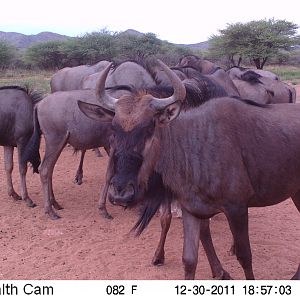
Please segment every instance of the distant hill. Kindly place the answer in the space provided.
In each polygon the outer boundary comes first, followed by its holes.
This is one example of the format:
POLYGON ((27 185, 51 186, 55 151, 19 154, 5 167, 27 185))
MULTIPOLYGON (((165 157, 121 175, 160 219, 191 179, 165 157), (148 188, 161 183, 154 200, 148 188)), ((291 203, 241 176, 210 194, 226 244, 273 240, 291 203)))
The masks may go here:
POLYGON ((184 46, 194 49, 207 50, 209 47, 209 42, 207 41, 203 41, 205 42, 202 42, 194 44, 179 44, 180 46, 184 46))
MULTIPOLYGON (((209 42, 207 41, 203 41, 205 42, 201 42, 193 44, 173 44, 175 45, 188 47, 194 49, 207 50, 209 47, 209 42)), ((142 33, 136 30, 132 29, 128 29, 120 34, 127 34, 131 35, 140 36, 144 35, 144 33, 142 33)))
POLYGON ((19 33, 13 32, 4 32, 0 31, 0 39, 5 40, 19 49, 24 49, 30 47, 32 44, 42 42, 58 40, 65 40, 69 38, 68 36, 62 35, 56 33, 48 32, 42 32, 38 34, 34 35, 27 35, 19 33))
POLYGON ((143 33, 142 33, 136 30, 132 29, 128 29, 120 33, 122 35, 129 35, 142 36, 145 34, 143 33))
MULTIPOLYGON (((72 37, 50 32, 42 32, 38 34, 34 35, 27 35, 19 33, 13 32, 6 32, 0 31, 0 40, 5 40, 19 49, 25 49, 36 43, 51 41, 56 40, 65 40, 72 37)), ((174 44, 180 46, 184 46, 195 49, 206 50, 209 46, 208 41, 204 41, 206 42, 202 42, 194 44, 174 44)), ((120 33, 130 35, 141 36, 145 34, 133 29, 129 29, 120 33)))

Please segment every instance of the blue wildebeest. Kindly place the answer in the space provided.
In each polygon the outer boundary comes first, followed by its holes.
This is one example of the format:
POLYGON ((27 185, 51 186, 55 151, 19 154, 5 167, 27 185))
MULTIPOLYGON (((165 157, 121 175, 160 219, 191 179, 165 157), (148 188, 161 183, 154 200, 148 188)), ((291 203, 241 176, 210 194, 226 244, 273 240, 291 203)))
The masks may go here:
POLYGON ((211 74, 220 68, 219 67, 219 66, 207 60, 201 58, 195 55, 185 55, 179 59, 177 66, 182 67, 192 66, 193 67, 197 69, 200 73, 205 74, 211 74))
POLYGON ((182 57, 177 65, 178 67, 193 68, 200 72, 202 74, 210 78, 215 81, 223 87, 229 96, 241 96, 238 90, 229 75, 221 68, 215 64, 207 60, 202 59, 194 55, 187 55, 182 57))
MULTIPOLYGON (((109 153, 109 138, 111 131, 111 120, 103 120, 103 122, 97 122, 86 117, 79 109, 77 103, 78 99, 85 101, 91 101, 95 103, 99 101, 98 97, 100 97, 99 90, 102 94, 102 86, 98 85, 95 90, 80 90, 56 92, 48 95, 36 105, 34 112, 34 130, 22 156, 22 163, 30 162, 33 166, 35 170, 39 170, 42 186, 45 212, 53 220, 60 218, 53 209, 54 208, 58 210, 62 209, 55 198, 52 185, 52 178, 55 165, 64 147, 69 144, 76 150, 81 150, 85 151, 97 147, 104 147, 109 153), (45 140, 45 155, 40 165, 37 164, 35 158, 39 156, 39 150, 42 133, 45 140)), ((102 76, 107 76, 111 63, 102 76)), ((105 206, 102 214, 107 214, 105 206)), ((104 81, 101 80, 100 84, 104 81)))
MULTIPOLYGON (((60 70, 55 73, 51 78, 50 82, 51 92, 53 93, 59 91, 63 91, 78 90, 83 89, 83 83, 86 77, 90 75, 103 70, 109 63, 108 61, 104 60, 92 65, 81 65, 74 67, 67 67, 60 70)), ((78 185, 82 184, 83 172, 83 163, 86 150, 82 150, 81 154, 79 166, 75 176, 74 183, 78 184, 78 185)), ((99 148, 94 149, 97 156, 101 157, 102 155, 99 148)))
MULTIPOLYGON (((227 94, 223 87, 204 75, 195 70, 190 70, 178 67, 172 70, 181 77, 186 88, 186 92, 187 96, 185 101, 182 106, 182 110, 188 110, 198 106, 207 100, 214 97, 226 96, 227 94)), ((157 174, 153 174, 153 180, 155 183, 155 194, 150 193, 147 197, 153 196, 157 196, 159 190, 159 197, 163 197, 164 199, 161 211, 161 224, 162 230, 160 240, 152 261, 153 265, 160 265, 164 263, 164 246, 166 238, 171 222, 172 217, 171 208, 171 202, 174 197, 168 197, 170 196, 166 191, 166 187, 161 182, 161 180, 157 174)), ((205 230, 209 225, 209 223, 203 225, 201 233, 201 240, 209 260, 214 278, 230 278, 228 273, 223 270, 216 256, 211 242, 211 238, 209 230, 205 230)), ((166 83, 144 88, 143 91, 157 96, 170 96, 174 89, 168 84, 169 80, 167 80, 166 83)), ((105 207, 106 196, 112 172, 109 166, 106 176, 106 183, 102 193, 99 208, 105 207)), ((140 89, 131 88, 131 93, 134 94, 140 89)))
MULTIPOLYGON (((151 75, 147 72, 145 72, 145 68, 136 61, 124 61, 115 65, 111 70, 108 75, 105 86, 108 87, 120 86, 121 85, 132 86, 136 88, 140 88, 155 85, 155 82, 151 75)), ((94 89, 98 80, 101 75, 103 70, 102 71, 95 73, 85 77, 82 82, 82 89, 88 89, 86 88, 94 89)))
MULTIPOLYGON (((29 207, 34 207, 35 205, 29 196, 26 185, 26 179, 27 167, 26 163, 22 163, 20 159, 26 145, 29 140, 33 130, 33 108, 35 103, 41 99, 41 94, 31 91, 27 88, 16 86, 4 86, 0 88, 0 145, 4 147, 4 159, 7 182, 8 195, 12 197, 15 200, 23 199, 29 207), (19 168, 21 187, 21 197, 17 194, 13 186, 12 180, 13 162, 13 155, 14 147, 17 147, 19 162, 19 168)), ((38 155, 35 158, 35 164, 38 164, 40 160, 38 155)))
MULTIPOLYGON (((104 118, 112 120, 112 137, 109 169, 111 173, 108 191, 108 197, 112 204, 128 207, 133 206, 150 193, 155 193, 155 189, 149 190, 155 183, 152 173, 157 173, 169 193, 176 196, 180 202, 183 213, 184 238, 183 261, 186 279, 194 279, 198 258, 199 237, 210 229, 202 224, 208 224, 208 218, 222 212, 226 215, 234 239, 236 256, 244 271, 246 279, 254 279, 248 228, 248 208, 274 205, 290 197, 300 212, 300 162, 299 158, 300 146, 300 106, 293 104, 263 106, 251 101, 234 99, 229 97, 213 99, 194 109, 186 112, 181 112, 181 105, 186 96, 186 90, 184 84, 166 65, 159 63, 171 80, 174 90, 173 95, 162 99, 157 98, 147 93, 138 93, 134 96, 125 96, 118 99, 113 99, 103 93, 101 105, 89 104, 79 101, 80 108, 91 118, 100 120, 104 118)), ((165 197, 158 196, 151 198, 159 202, 149 201, 137 225, 143 230, 165 197)))
MULTIPOLYGON (((186 68, 180 68, 180 67, 173 70, 180 75, 186 88, 187 94, 186 101, 182 104, 182 109, 185 110, 191 109, 198 106, 210 98, 220 96, 226 96, 227 94, 223 87, 219 85, 208 77, 203 75, 196 70, 189 70, 186 68)), ((162 204, 161 226, 162 230, 160 240, 152 261, 153 265, 160 265, 164 263, 164 246, 166 238, 170 225, 172 217, 171 208, 171 202, 174 197, 170 197, 165 186, 162 184, 160 176, 154 173, 152 176, 153 187, 156 193, 154 194, 150 192, 147 196, 147 198, 155 196, 156 197, 162 197, 164 200, 162 204), (156 192, 160 191, 158 196, 156 192)), ((214 278, 225 279, 230 278, 229 274, 223 269, 217 257, 213 247, 209 227, 209 222, 203 221, 200 238, 203 245, 211 267, 213 276, 214 278)), ((172 94, 173 88, 168 83, 169 81, 166 83, 147 88, 143 88, 144 92, 148 92, 153 95, 168 96, 172 94)), ((106 209, 105 205, 108 183, 112 172, 109 167, 106 176, 106 183, 103 190, 99 206, 100 210, 106 209)), ((138 89, 132 87, 130 92, 134 94, 138 89)))
POLYGON ((101 61, 96 64, 92 65, 82 65, 74 67, 67 67, 60 70, 55 73, 51 78, 50 82, 51 92, 53 93, 58 91, 62 91, 77 90, 82 89, 82 83, 85 77, 94 73, 102 71, 109 63, 108 61, 101 61))
POLYGON ((232 79, 239 92, 241 97, 245 98, 261 103, 271 104, 288 103, 296 103, 296 92, 294 88, 286 83, 282 82, 279 80, 275 80, 271 78, 263 76, 255 72, 255 70, 248 70, 241 74, 239 78, 232 79))
MULTIPOLYGON (((92 66, 80 66, 72 68, 66 68, 57 72, 57 73, 53 75, 51 82, 51 87, 52 91, 65 91, 87 89, 95 89, 98 80, 109 63, 108 61, 102 61, 97 64, 92 66)), ((138 88, 155 85, 155 82, 147 71, 139 64, 133 61, 125 61, 114 66, 108 76, 106 83, 106 87, 110 88, 116 86, 131 86, 138 88)), ((74 182, 79 185, 82 183, 83 175, 83 163, 86 150, 81 151, 80 163, 76 173, 74 182)), ((124 89, 120 88, 113 91, 114 96, 117 97, 125 93, 124 89)), ((98 156, 101 156, 100 151, 96 148, 98 156)))
POLYGON ((245 73, 249 71, 255 72, 255 73, 260 75, 260 76, 269 78, 275 80, 279 80, 279 78, 277 75, 270 71, 264 70, 247 68, 235 66, 234 66, 227 70, 227 72, 228 74, 232 80, 235 79, 241 79, 241 76, 245 73))

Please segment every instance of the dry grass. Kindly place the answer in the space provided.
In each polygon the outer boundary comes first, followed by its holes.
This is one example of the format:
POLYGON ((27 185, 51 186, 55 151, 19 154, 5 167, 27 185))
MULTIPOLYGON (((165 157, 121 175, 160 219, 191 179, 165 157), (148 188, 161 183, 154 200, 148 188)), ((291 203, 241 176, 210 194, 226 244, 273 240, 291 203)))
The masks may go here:
POLYGON ((294 85, 300 84, 300 67, 292 66, 268 66, 264 69, 267 70, 268 70, 278 75, 280 79, 280 80, 289 82, 293 84, 294 85))
POLYGON ((8 70, 0 73, 0 86, 9 85, 18 85, 22 86, 26 85, 33 89, 41 92, 45 94, 50 93, 50 81, 51 77, 54 72, 48 71, 38 71, 18 69, 14 69, 12 70, 8 70))

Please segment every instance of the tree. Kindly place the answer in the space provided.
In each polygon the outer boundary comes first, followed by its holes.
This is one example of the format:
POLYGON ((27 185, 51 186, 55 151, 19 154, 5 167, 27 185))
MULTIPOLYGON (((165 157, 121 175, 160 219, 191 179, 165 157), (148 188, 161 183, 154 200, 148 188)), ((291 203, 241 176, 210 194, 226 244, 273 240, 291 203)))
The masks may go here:
POLYGON ((11 45, 7 42, 3 40, 0 40, 0 69, 5 69, 9 67, 15 58, 16 56, 16 48, 11 45))
POLYGON ((55 69, 60 68, 64 65, 62 65, 63 54, 60 49, 63 43, 64 42, 58 41, 50 41, 36 44, 30 47, 26 50, 25 57, 25 61, 28 65, 44 69, 55 69))
POLYGON ((240 65, 243 58, 249 58, 255 65, 257 69, 262 69, 269 58, 276 56, 281 50, 290 51, 293 46, 297 44, 299 38, 297 35, 296 37, 298 25, 284 20, 278 20, 271 19, 267 20, 253 21, 246 23, 229 24, 226 29, 220 30, 219 29, 220 35, 215 35, 210 38, 210 49, 213 54, 217 56, 226 56, 229 60, 231 65, 240 65))
POLYGON ((185 46, 180 46, 172 44, 167 42, 163 42, 160 52, 157 56, 159 58, 169 65, 176 65, 181 57, 188 55, 196 54, 200 56, 202 56, 200 52, 198 53, 197 53, 191 49, 185 46))
POLYGON ((104 29, 102 31, 98 32, 87 33, 83 37, 77 38, 77 40, 82 51, 83 59, 83 64, 94 64, 102 60, 111 60, 116 55, 115 34, 104 29))
POLYGON ((27 49, 25 56, 25 62, 30 66, 46 69, 55 69, 65 67, 72 67, 87 64, 94 64, 102 60, 114 61, 127 60, 133 60, 140 61, 152 55, 158 56, 172 64, 176 63, 181 56, 187 54, 193 54, 192 50, 186 47, 173 45, 165 41, 158 39, 155 34, 151 33, 137 35, 125 33, 113 33, 104 29, 99 32, 86 33, 82 36, 68 39, 63 41, 55 41, 40 43, 34 45, 27 49))
POLYGON ((116 54, 115 38, 114 34, 104 29, 99 32, 86 33, 85 35, 71 39, 67 41, 62 45, 61 50, 64 54, 64 66, 73 66, 85 64, 94 64, 102 60, 111 60, 116 54))
POLYGON ((162 41, 156 37, 156 35, 152 33, 147 33, 141 36, 137 35, 127 34, 122 33, 117 36, 118 58, 121 59, 127 59, 138 60, 136 61, 142 60, 148 56, 158 54, 161 50, 162 45, 162 41))
POLYGON ((103 29, 101 32, 96 32, 88 33, 83 36, 69 39, 65 41, 54 41, 39 43, 27 49, 25 56, 25 60, 27 64, 46 69, 54 69, 69 66, 71 67, 86 64, 93 64, 101 60, 111 60, 115 55, 116 51, 114 43, 114 36, 103 29))

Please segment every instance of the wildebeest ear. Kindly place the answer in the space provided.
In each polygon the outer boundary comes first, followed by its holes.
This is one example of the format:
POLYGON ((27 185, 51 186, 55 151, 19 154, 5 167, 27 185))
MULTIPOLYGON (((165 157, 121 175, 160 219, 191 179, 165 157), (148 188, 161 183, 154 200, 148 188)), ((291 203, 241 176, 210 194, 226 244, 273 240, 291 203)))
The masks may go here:
POLYGON ((94 120, 98 121, 107 122, 111 122, 113 118, 115 113, 114 112, 95 104, 88 103, 78 100, 78 105, 80 110, 88 117, 94 120))
POLYGON ((177 102, 171 104, 167 106, 163 109, 158 111, 158 122, 161 124, 167 124, 173 120, 179 115, 181 108, 181 102, 177 101, 177 102))

